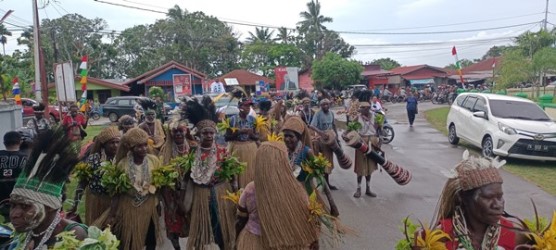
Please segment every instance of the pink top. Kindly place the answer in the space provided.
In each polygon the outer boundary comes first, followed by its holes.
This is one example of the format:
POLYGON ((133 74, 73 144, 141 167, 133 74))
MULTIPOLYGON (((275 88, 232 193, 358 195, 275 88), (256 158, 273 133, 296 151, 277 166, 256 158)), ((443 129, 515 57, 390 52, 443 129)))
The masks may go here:
POLYGON ((247 209, 249 215, 247 223, 245 227, 250 233, 260 236, 261 234, 261 229, 259 217, 258 215, 256 203, 255 186, 254 182, 250 182, 244 189, 241 195, 239 202, 239 206, 247 209))

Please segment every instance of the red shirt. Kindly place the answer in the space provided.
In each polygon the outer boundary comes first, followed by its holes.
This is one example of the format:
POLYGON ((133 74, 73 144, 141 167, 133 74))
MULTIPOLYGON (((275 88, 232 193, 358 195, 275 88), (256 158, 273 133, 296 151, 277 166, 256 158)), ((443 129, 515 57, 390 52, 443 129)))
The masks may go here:
MULTIPOLYGON (((501 217, 500 221, 501 229, 499 238, 498 242, 498 246, 503 247, 503 249, 514 249, 516 246, 515 240, 516 238, 516 233, 510 230, 514 227, 511 222, 501 217)), ((453 224, 451 219, 445 219, 440 222, 442 230, 449 235, 452 240, 445 243, 447 250, 457 250, 458 243, 456 240, 455 233, 453 229, 453 224)))
POLYGON ((78 113, 75 117, 71 117, 71 115, 69 115, 65 116, 62 125, 65 127, 69 137, 72 140, 79 140, 84 138, 81 138, 81 132, 80 127, 86 125, 86 120, 83 115, 78 113), (75 126, 73 123, 75 120, 75 126))

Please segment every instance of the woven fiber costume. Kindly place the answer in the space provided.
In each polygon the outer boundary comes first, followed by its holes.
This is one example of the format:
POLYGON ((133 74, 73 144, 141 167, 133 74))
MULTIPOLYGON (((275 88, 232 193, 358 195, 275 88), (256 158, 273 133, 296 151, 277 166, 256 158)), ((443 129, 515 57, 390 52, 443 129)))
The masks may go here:
POLYGON ((54 245, 57 240, 54 236, 65 231, 73 231, 81 241, 86 237, 86 226, 63 218, 60 212, 62 207, 62 195, 65 183, 78 160, 77 151, 78 144, 72 144, 62 127, 54 129, 46 130, 40 134, 27 163, 18 178, 10 197, 11 208, 10 218, 16 232, 13 245, 14 249, 18 248, 25 249, 32 245, 34 249, 45 249, 54 245))
POLYGON ((235 249, 235 204, 221 198, 229 191, 232 191, 232 185, 229 181, 219 177, 217 170, 221 169, 223 160, 228 157, 226 150, 215 143, 216 123, 217 118, 213 109, 209 110, 194 100, 187 102, 186 115, 189 121, 195 125, 196 135, 199 139, 199 143, 194 152, 194 159, 190 171, 186 174, 191 180, 186 190, 186 198, 184 199, 186 215, 190 219, 187 249, 221 249, 230 250, 235 249))
POLYGON ((85 221, 88 225, 92 223, 101 216, 103 212, 110 207, 111 202, 111 198, 108 194, 105 188, 101 186, 102 171, 101 167, 109 163, 113 164, 117 148, 119 145, 121 136, 117 127, 113 126, 102 130, 95 138, 91 153, 87 159, 86 162, 92 173, 90 177, 81 179, 77 189, 76 190, 76 196, 72 212, 76 211, 84 190, 85 196, 85 221))
POLYGON ((450 172, 446 174, 449 178, 441 194, 436 217, 436 221, 442 231, 448 234, 451 239, 444 243, 447 249, 482 249, 486 250, 505 249, 514 249, 516 245, 516 231, 511 229, 515 227, 505 216, 501 185, 503 181, 498 169, 506 162, 470 156, 468 151, 465 151, 462 161, 450 172), (486 229, 483 235, 475 235, 471 228, 466 227, 470 222, 469 217, 478 218, 480 222, 486 229), (478 210, 472 210, 480 205, 482 200, 489 200, 489 207, 478 210), (477 246, 472 239, 483 239, 477 246))
POLYGON ((239 221, 248 218, 247 222, 239 235, 237 249, 248 250, 277 249, 309 249, 310 245, 318 241, 317 225, 309 220, 310 216, 307 193, 292 175, 288 163, 287 150, 284 144, 280 142, 264 142, 257 151, 255 163, 257 167, 254 182, 249 183, 240 197, 238 212, 239 221))
POLYGON ((113 223, 112 227, 114 232, 121 241, 123 249, 138 250, 142 250, 146 245, 148 249, 154 249, 159 235, 158 221, 159 217, 157 210, 158 200, 156 190, 153 185, 153 171, 161 166, 159 159, 155 156, 147 153, 147 146, 148 134, 140 128, 132 128, 123 136, 116 155, 116 168, 126 174, 132 187, 129 190, 118 193, 113 197, 111 207, 93 224, 105 226, 107 224, 113 223))
MULTIPOLYGON (((186 225, 189 218, 186 218, 183 203, 185 196, 186 188, 190 179, 185 177, 185 173, 179 169, 179 166, 174 166, 180 175, 178 179, 178 182, 174 188, 164 188, 161 190, 164 207, 164 216, 167 236, 171 241, 173 245, 176 249, 180 249, 179 241, 179 237, 187 237, 186 225)), ((164 166, 170 164, 171 160, 177 157, 185 157, 190 151, 190 144, 186 136, 190 133, 186 122, 178 119, 170 121, 165 144, 161 147, 160 158, 164 166)))

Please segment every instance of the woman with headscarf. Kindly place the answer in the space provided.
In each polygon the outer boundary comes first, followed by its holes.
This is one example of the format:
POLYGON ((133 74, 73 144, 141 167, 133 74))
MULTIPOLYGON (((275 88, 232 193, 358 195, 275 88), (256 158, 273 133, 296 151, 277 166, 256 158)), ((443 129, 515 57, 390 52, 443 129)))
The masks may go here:
POLYGON ((186 115, 191 123, 195 125, 196 135, 199 139, 198 146, 194 152, 194 159, 190 171, 185 174, 191 178, 183 202, 187 218, 190 218, 189 229, 189 236, 187 242, 187 249, 213 249, 216 245, 221 249, 230 250, 235 249, 235 232, 234 221, 235 205, 221 198, 228 192, 237 190, 236 180, 229 181, 219 176, 218 172, 221 168, 223 160, 229 156, 225 148, 215 143, 217 117, 214 109, 209 110, 195 101, 188 101, 186 115))
POLYGON ((229 142, 229 146, 228 150, 242 162, 247 164, 245 172, 238 177, 239 187, 243 187, 253 180, 256 166, 253 164, 255 155, 253 154, 257 149, 257 141, 259 140, 259 136, 256 132, 255 127, 255 118, 249 114, 252 103, 250 100, 244 100, 238 103, 239 109, 239 114, 232 116, 230 120, 230 129, 227 129, 225 136, 226 141, 229 142))
POLYGON ((510 220, 504 209, 504 202, 502 186, 503 180, 498 169, 506 163, 479 157, 470 156, 468 151, 466 151, 461 162, 451 172, 447 173, 448 179, 440 196, 439 205, 435 219, 436 225, 451 238, 444 242, 446 249, 478 249, 485 250, 512 249, 525 241, 522 236, 510 220))
POLYGON ((112 126, 102 130, 96 137, 89 156, 86 161, 86 162, 92 171, 92 175, 87 179, 81 179, 75 192, 74 204, 73 205, 68 212, 68 214, 75 214, 84 191, 85 194, 85 223, 90 224, 94 222, 104 211, 110 207, 111 199, 106 190, 101 184, 102 172, 100 168, 108 162, 112 164, 114 163, 115 155, 120 143, 121 136, 117 128, 112 126))
POLYGON ((281 131, 283 132, 284 142, 288 151, 289 164, 293 173, 294 177, 296 177, 298 181, 305 182, 306 174, 301 167, 301 164, 305 161, 314 157, 314 153, 311 148, 311 142, 308 130, 302 118, 295 116, 291 116, 285 121, 281 131))
POLYGON ((286 146, 280 142, 264 142, 257 151, 255 163, 258 167, 255 171, 255 179, 247 185, 241 195, 238 208, 238 226, 236 230, 240 231, 237 243, 237 249, 247 250, 280 249, 309 249, 311 245, 318 242, 318 229, 316 224, 309 219, 311 215, 308 206, 309 202, 307 193, 292 175, 289 166, 286 146))
POLYGON ((10 219, 16 234, 10 249, 44 249, 54 246, 60 239, 55 236, 63 232, 73 231, 78 241, 87 238, 87 230, 86 226, 64 218, 62 214, 62 193, 66 182, 73 168, 78 161, 76 146, 70 139, 63 128, 58 128, 45 130, 40 135, 24 168, 18 178, 10 196, 10 219))
MULTIPOLYGON (((174 189, 164 187, 161 191, 164 208, 164 217, 167 235, 175 249, 180 249, 179 238, 188 236, 185 230, 186 219, 182 201, 185 197, 185 189, 189 178, 185 178, 181 175, 174 189)), ((189 132, 186 121, 174 120, 169 123, 167 139, 161 149, 160 156, 163 165, 168 165, 173 158, 186 156, 190 151, 190 145, 187 139, 189 132)))
POLYGON ((93 224, 107 225, 111 225, 121 242, 123 249, 135 250, 150 249, 155 249, 159 229, 158 224, 159 215, 157 210, 158 200, 156 194, 152 191, 153 183, 152 172, 161 166, 159 159, 154 155, 148 154, 148 147, 147 143, 149 136, 146 132, 139 128, 132 128, 123 136, 116 155, 116 168, 124 171, 128 175, 131 186, 130 190, 112 197, 112 202, 111 207, 108 212, 108 217, 106 221, 98 221, 93 224))

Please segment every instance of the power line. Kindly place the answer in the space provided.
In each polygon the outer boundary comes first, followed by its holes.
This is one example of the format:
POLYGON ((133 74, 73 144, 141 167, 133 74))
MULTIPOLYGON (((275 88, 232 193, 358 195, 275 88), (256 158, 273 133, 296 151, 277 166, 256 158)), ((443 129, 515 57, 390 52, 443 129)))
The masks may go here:
POLYGON ((537 12, 539 13, 535 13, 517 16, 501 18, 491 19, 487 19, 474 21, 457 23, 453 23, 437 25, 425 26, 412 27, 396 28, 372 29, 374 30, 362 30, 362 32, 373 32, 377 31, 394 30, 406 30, 423 29, 430 28, 443 27, 454 26, 470 24, 488 22, 504 20, 515 19, 523 17, 525 17, 537 15, 544 14, 544 12, 537 12))
POLYGON ((396 47, 419 46, 428 46, 435 45, 454 44, 477 43, 493 41, 502 40, 509 40, 514 38, 516 38, 512 36, 510 37, 502 37, 486 39, 465 40, 455 41, 449 41, 433 42, 411 43, 401 43, 379 44, 354 44, 351 46, 358 47, 396 47))
MULTIPOLYGON (((347 31, 334 31, 340 34, 367 35, 413 35, 436 34, 442 34, 465 33, 483 31, 503 29, 524 26, 534 24, 539 22, 531 22, 527 23, 497 27, 483 28, 478 29, 458 30, 437 31, 421 32, 369 32, 347 31)), ((132 6, 124 4, 108 2, 100 0, 94 0, 97 2, 117 6, 127 8, 134 9, 156 13, 167 14, 167 11, 160 11, 142 7, 132 6)), ((221 21, 225 23, 245 26, 256 27, 260 27, 276 29, 281 28, 277 26, 271 25, 255 24, 243 22, 229 21, 221 21)), ((293 31, 297 29, 291 28, 286 28, 293 31)))

